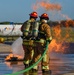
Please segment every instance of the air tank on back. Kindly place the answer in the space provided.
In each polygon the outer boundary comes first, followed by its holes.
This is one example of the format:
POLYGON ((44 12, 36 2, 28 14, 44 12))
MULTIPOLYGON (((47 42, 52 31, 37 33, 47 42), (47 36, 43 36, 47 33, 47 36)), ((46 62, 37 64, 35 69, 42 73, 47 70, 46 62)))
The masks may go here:
POLYGON ((27 22, 25 26, 24 27, 24 33, 23 34, 25 37, 28 36, 30 27, 30 22, 27 22))
POLYGON ((39 23, 37 22, 35 22, 34 26, 33 24, 32 35, 33 37, 37 37, 38 35, 39 23))

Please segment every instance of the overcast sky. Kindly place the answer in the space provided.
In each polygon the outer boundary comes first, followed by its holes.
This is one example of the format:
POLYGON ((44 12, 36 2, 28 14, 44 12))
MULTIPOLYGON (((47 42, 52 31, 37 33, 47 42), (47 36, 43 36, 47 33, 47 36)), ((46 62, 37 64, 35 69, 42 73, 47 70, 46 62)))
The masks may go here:
POLYGON ((74 19, 74 0, 0 0, 0 22, 5 21, 19 22, 23 22, 29 18, 29 14, 33 11, 34 11, 33 6, 34 5, 39 1, 43 2, 44 1, 48 2, 50 4, 57 4, 57 3, 61 6, 60 15, 57 11, 59 10, 55 11, 50 12, 52 11, 51 10, 47 11, 45 9, 41 8, 41 7, 36 10, 38 12, 39 16, 43 13, 45 12, 48 13, 50 20, 58 20, 65 19, 69 18, 74 19))

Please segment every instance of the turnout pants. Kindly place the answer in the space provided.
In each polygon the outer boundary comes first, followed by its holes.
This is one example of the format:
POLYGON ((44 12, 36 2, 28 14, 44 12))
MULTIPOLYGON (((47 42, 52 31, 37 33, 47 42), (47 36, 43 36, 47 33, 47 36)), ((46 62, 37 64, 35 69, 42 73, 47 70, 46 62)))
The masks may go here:
MULTIPOLYGON (((38 61, 38 60, 41 56, 43 53, 45 49, 45 42, 42 42, 43 39, 41 39, 39 43, 35 43, 36 45, 36 47, 34 49, 34 53, 32 61, 33 63, 31 64, 33 64, 38 61)), ((42 70, 49 70, 49 50, 47 50, 47 51, 41 62, 41 66, 42 70)), ((33 69, 38 69, 38 65, 37 64, 34 68, 33 66, 33 69)))
POLYGON ((22 46, 23 44, 24 56, 24 64, 29 64, 31 61, 33 57, 34 51, 34 49, 32 45, 33 43, 33 41, 31 39, 30 41, 24 40, 22 46))
MULTIPOLYGON (((24 63, 27 64, 32 63, 29 65, 33 65, 36 61, 37 62, 39 58, 40 58, 43 53, 45 49, 45 43, 42 39, 38 42, 34 42, 33 40, 28 41, 24 41, 23 43, 24 55, 24 63)), ((49 50, 47 50, 47 51, 41 62, 42 71, 43 70, 49 70, 49 50)), ((32 68, 37 70, 38 69, 38 65, 37 65, 32 68)))

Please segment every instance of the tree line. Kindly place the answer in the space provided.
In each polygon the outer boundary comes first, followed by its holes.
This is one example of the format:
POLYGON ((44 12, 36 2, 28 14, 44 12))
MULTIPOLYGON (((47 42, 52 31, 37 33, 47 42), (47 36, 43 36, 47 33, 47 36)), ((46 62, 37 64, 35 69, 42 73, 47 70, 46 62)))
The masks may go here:
POLYGON ((17 23, 5 21, 4 22, 0 22, 0 24, 8 24, 6 25, 11 24, 19 24, 17 25, 22 24, 24 23, 17 23))

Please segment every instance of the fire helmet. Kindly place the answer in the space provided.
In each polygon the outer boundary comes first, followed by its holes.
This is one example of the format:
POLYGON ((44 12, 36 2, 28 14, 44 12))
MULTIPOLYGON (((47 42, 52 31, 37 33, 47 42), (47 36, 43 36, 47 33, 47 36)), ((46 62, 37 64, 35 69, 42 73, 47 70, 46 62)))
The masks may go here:
POLYGON ((37 12, 32 12, 30 15, 29 13, 30 17, 37 18, 38 16, 37 12))
POLYGON ((44 19, 49 20, 48 14, 44 13, 40 16, 40 19, 44 19))

